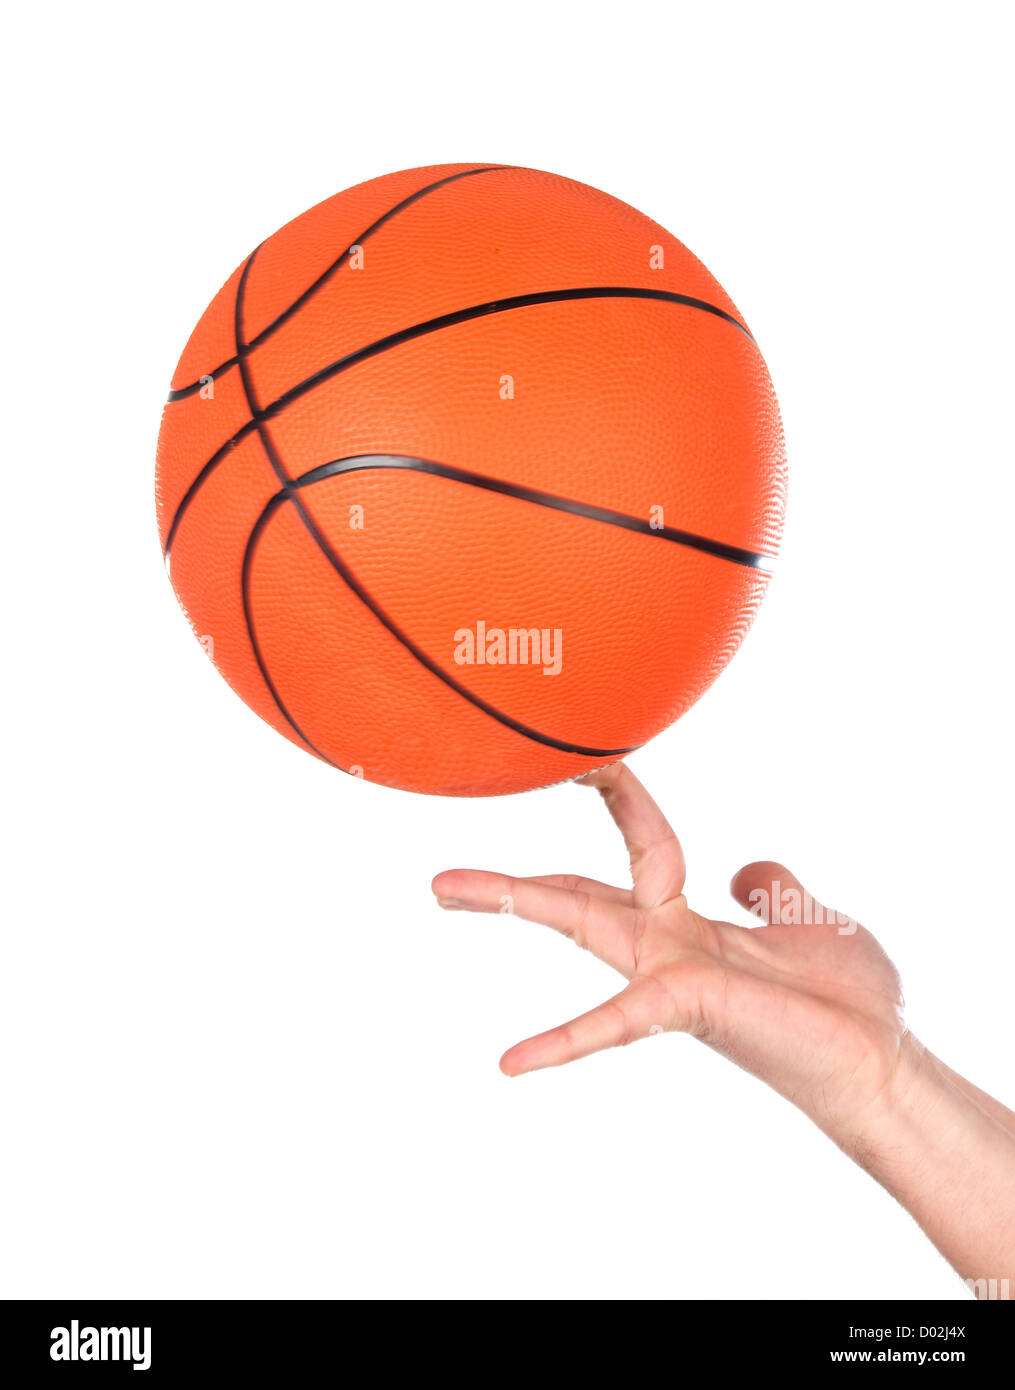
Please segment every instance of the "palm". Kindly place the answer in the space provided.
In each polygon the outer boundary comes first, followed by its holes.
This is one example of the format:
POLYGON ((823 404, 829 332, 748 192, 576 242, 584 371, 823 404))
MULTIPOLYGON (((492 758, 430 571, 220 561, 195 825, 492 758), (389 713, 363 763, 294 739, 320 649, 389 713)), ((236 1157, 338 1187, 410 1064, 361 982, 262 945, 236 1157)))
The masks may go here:
POLYGON ((506 1053, 500 1065, 510 1074, 556 1065, 663 1030, 688 1031, 760 1076, 820 1119, 868 1104, 890 1078, 903 1032, 898 975, 873 936, 812 901, 789 872, 775 863, 755 863, 739 871, 731 887, 736 900, 758 912, 769 924, 751 928, 706 919, 692 910, 683 895, 684 861, 680 845, 655 803, 626 767, 618 763, 584 780, 599 789, 624 836, 630 852, 633 888, 624 889, 566 875, 518 880, 479 871, 457 870, 438 875, 433 888, 443 905, 502 912, 505 901, 517 915, 549 924, 617 969, 629 982, 614 998, 569 1023, 521 1043, 506 1053))
MULTIPOLYGON (((840 934, 838 925, 774 924, 751 929, 701 918, 682 902, 670 919, 647 932, 637 972, 662 980, 673 1003, 673 1027, 683 1027, 765 1079, 813 1113, 862 1105, 874 1096, 891 1075, 902 1031, 898 974, 873 937, 859 926, 851 934, 840 934)), ((778 873, 785 885, 785 871, 774 865, 751 865, 749 872, 778 873)))

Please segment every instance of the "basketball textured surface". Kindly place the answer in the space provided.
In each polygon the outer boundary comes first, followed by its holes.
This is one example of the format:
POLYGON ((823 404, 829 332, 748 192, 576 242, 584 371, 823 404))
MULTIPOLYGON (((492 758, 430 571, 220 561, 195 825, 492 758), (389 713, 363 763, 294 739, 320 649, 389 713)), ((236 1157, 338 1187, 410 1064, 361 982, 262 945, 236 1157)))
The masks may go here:
POLYGON ((459 795, 507 793, 557 782, 621 758, 677 719, 712 683, 741 643, 765 591, 782 528, 786 465, 778 408, 764 360, 734 304, 702 264, 674 237, 626 204, 583 184, 541 171, 503 166, 443 165, 392 173, 334 196, 281 228, 242 263, 212 301, 183 351, 163 415, 156 470, 157 517, 173 585, 194 630, 234 691, 279 732, 336 767, 401 789, 459 795))

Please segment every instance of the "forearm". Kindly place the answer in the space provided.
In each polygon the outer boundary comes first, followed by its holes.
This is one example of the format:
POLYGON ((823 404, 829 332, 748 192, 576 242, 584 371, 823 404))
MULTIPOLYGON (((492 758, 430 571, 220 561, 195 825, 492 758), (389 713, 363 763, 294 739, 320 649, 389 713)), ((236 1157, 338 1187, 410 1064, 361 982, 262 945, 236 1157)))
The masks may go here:
POLYGON ((1008 1109, 950 1070, 913 1038, 904 1041, 896 1082, 878 1102, 844 1125, 832 1136, 909 1211, 931 1240, 979 1296, 1015 1298, 1015 1117, 1008 1109))
POLYGON ((1015 1112, 954 1071, 938 1059, 934 1060, 949 1081, 994 1119, 1015 1139, 1015 1112))

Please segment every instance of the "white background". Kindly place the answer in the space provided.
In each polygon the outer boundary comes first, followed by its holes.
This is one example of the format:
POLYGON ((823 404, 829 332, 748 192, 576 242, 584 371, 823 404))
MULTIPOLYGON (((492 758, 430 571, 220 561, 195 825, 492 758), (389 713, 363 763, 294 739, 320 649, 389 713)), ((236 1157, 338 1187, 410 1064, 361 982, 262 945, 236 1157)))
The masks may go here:
POLYGON ((425 799, 346 779, 288 744, 237 701, 195 643, 163 573, 154 524, 151 469, 161 406, 179 350, 214 290, 254 244, 298 212, 341 188, 390 169, 463 159, 536 165, 601 186, 659 220, 700 255, 731 293, 761 342, 783 405, 791 463, 789 524, 777 578, 746 646, 701 705, 631 761, 683 834, 696 907, 737 918, 725 884, 743 861, 781 857, 822 897, 870 925, 903 970, 914 1031, 955 1067, 1012 1104, 1011 689, 1013 283, 1007 14, 1001 5, 304 5, 23 6, 10 18, 3 90, 7 174, 3 543, 6 863, 0 965, 0 1293, 10 1296, 966 1297, 965 1290, 902 1210, 784 1101, 692 1040, 674 1035, 510 1082, 496 1068, 504 1047, 615 992, 611 972, 543 929, 511 919, 441 914, 428 892, 432 873, 457 864, 624 879, 624 852, 595 795, 571 786, 500 800, 425 799))

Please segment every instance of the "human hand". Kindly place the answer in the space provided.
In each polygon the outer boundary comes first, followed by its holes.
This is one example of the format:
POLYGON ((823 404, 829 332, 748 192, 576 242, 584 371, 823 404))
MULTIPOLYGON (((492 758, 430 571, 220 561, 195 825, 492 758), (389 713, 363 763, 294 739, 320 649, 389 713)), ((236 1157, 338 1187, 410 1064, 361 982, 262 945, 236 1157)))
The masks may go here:
POLYGON ((851 920, 812 901, 789 870, 773 862, 752 863, 736 873, 730 890, 740 904, 762 914, 766 924, 752 928, 709 919, 693 911, 683 895, 685 864, 679 841, 647 791, 624 764, 616 763, 581 780, 600 791, 628 846, 634 887, 627 889, 566 875, 524 879, 464 868, 436 876, 432 887, 442 907, 497 913, 507 897, 516 916, 550 925, 618 970, 629 982, 617 995, 577 1019, 513 1046, 500 1061, 509 1076, 560 1064, 664 1030, 687 1031, 770 1083, 829 1131, 838 1130, 892 1087, 905 1034, 898 974, 874 938, 851 920))
POLYGON ((752 863, 734 875, 733 898, 765 920, 755 929, 706 918, 692 910, 683 895, 685 865, 680 843, 657 806, 629 769, 619 762, 581 780, 599 790, 628 844, 633 884, 630 890, 568 875, 520 878, 461 868, 436 875, 432 887, 442 907, 501 913, 506 900, 516 915, 551 926, 619 971, 629 982, 617 995, 584 1015, 514 1046, 500 1060, 508 1076, 557 1065, 667 1029, 691 1033, 762 1079, 792 1101, 898 1198, 980 1298, 1010 1298, 1015 1287, 1015 1113, 940 1062, 904 1026, 898 973, 872 935, 843 915, 820 907, 787 869, 773 862, 752 863))

